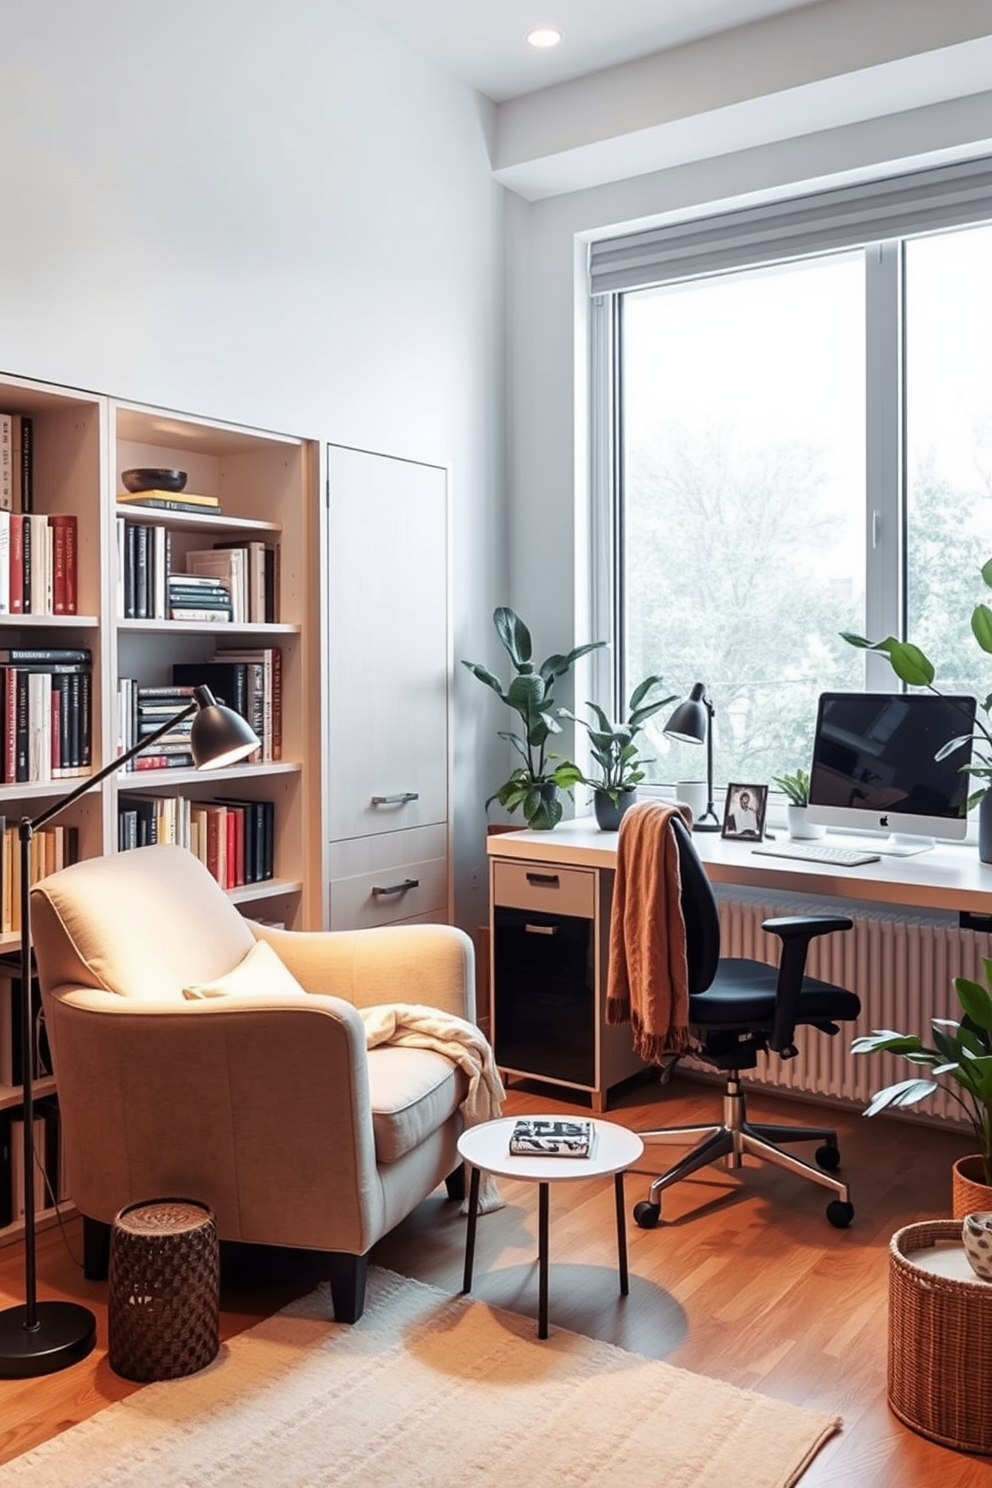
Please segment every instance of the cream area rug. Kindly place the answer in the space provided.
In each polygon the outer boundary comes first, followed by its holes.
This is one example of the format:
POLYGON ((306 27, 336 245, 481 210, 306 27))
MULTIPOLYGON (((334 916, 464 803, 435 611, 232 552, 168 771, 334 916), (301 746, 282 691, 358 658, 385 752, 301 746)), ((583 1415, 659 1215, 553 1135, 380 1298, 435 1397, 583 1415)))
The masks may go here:
POLYGON ((225 1344, 213 1364, 187 1379, 153 1384, 0 1468, 0 1484, 84 1488, 209 1488, 213 1485, 261 1488, 331 1485, 340 1488, 444 1488, 523 1483, 532 1488, 782 1488, 795 1482, 839 1420, 698 1376, 558 1328, 539 1342, 533 1319, 448 1294, 379 1268, 370 1269, 366 1313, 353 1327, 332 1323, 329 1291, 322 1288, 225 1344))

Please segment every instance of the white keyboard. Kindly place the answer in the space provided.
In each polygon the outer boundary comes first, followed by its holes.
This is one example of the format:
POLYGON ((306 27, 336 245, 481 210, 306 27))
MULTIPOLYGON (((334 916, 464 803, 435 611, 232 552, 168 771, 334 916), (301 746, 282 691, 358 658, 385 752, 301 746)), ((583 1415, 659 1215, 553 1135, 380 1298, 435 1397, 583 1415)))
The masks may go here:
POLYGON ((881 860, 881 854, 869 850, 821 843, 789 840, 780 844, 755 846, 751 850, 754 854, 846 866, 854 866, 881 860))

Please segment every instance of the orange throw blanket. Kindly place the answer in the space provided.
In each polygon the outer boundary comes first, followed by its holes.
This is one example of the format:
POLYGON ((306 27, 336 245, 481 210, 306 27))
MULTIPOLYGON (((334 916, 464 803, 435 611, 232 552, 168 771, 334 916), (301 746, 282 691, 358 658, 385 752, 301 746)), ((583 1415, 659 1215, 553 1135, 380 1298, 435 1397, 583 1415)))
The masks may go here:
POLYGON ((646 1063, 659 1063, 666 1055, 682 1053, 689 1047, 686 934, 681 905, 678 847, 669 822, 679 809, 656 801, 643 801, 630 808, 621 819, 610 930, 606 1014, 608 1024, 632 1023, 634 1049, 646 1063))

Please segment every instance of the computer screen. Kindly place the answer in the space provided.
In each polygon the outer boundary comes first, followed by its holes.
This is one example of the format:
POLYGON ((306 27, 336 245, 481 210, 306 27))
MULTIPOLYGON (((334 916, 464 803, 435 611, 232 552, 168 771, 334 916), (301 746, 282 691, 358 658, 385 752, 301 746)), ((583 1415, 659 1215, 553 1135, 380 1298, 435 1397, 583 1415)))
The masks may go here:
POLYGON ((971 695, 940 696, 926 693, 876 694, 826 691, 819 700, 810 774, 809 819, 823 825, 863 832, 891 833, 888 851, 924 850, 935 838, 962 839, 967 831, 964 805, 970 792, 970 777, 961 770, 970 763, 976 701, 971 695), (960 737, 964 741, 944 759, 936 758, 945 744, 960 737))

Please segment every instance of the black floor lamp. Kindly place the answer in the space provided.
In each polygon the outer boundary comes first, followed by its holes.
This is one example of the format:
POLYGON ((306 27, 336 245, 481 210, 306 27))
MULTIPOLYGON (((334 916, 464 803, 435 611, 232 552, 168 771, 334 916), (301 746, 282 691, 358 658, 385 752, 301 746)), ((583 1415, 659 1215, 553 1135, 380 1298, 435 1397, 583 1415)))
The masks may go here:
POLYGON ((20 866, 20 935, 21 1061, 23 1087, 25 1303, 0 1311, 0 1378, 28 1378, 56 1372, 86 1357, 95 1344, 95 1315, 80 1304, 55 1300, 37 1301, 34 1162, 30 902, 30 845, 34 833, 84 794, 191 715, 190 753, 196 769, 216 769, 243 759, 259 747, 259 740, 245 719, 231 709, 218 704, 207 687, 196 686, 190 702, 152 734, 145 737, 34 818, 23 818, 19 824, 20 866))
POLYGON ((681 742, 698 743, 707 742, 707 806, 699 819, 693 822, 692 831, 716 831, 721 829, 721 823, 714 806, 713 756, 713 725, 714 707, 706 695, 704 684, 697 682, 693 687, 688 698, 678 705, 670 717, 663 731, 666 736, 681 742))

